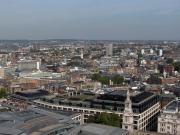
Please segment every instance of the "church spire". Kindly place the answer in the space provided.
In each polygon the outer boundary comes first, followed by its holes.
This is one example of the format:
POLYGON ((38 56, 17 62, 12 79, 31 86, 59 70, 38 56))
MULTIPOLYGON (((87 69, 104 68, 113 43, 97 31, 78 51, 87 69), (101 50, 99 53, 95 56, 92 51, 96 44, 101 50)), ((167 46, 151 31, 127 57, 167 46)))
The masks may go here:
POLYGON ((133 113, 132 108, 132 102, 131 102, 129 90, 127 90, 127 95, 125 103, 125 107, 124 112, 131 113, 133 113))
POLYGON ((127 92, 127 96, 125 101, 125 105, 123 106, 125 106, 123 114, 123 119, 122 128, 127 130, 131 133, 133 133, 133 128, 134 130, 133 123, 134 122, 133 118, 132 103, 130 98, 130 94, 128 89, 127 92))

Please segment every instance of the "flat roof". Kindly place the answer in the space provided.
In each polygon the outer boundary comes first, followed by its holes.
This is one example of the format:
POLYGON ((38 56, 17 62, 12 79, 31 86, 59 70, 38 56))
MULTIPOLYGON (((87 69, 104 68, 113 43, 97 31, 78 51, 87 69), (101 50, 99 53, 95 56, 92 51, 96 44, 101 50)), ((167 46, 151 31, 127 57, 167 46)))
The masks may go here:
POLYGON ((62 76, 62 74, 60 73, 47 72, 37 71, 38 72, 34 72, 26 74, 23 75, 24 78, 32 78, 39 79, 43 78, 52 79, 61 78, 62 76))
POLYGON ((26 98, 31 98, 45 96, 49 95, 49 92, 45 90, 39 89, 31 89, 33 90, 29 90, 18 92, 16 92, 15 95, 20 96, 26 98))
MULTIPOLYGON (((23 133, 22 131, 17 129, 11 128, 1 127, 0 125, 0 134, 3 135, 19 135, 23 133)), ((25 133, 24 135, 26 135, 25 133)))
MULTIPOLYGON (((125 90, 120 90, 122 91, 115 90, 117 91, 110 92, 103 95, 101 95, 96 99, 104 100, 119 101, 124 102, 126 99, 126 95, 127 91, 125 90)), ((130 97, 132 101, 132 103, 139 103, 154 95, 153 93, 144 91, 143 92, 139 92, 134 94, 131 94, 131 97, 130 97)))
MULTIPOLYGON (((114 127, 100 124, 88 123, 90 124, 86 124, 82 126, 75 131, 77 133, 74 135, 127 135, 128 133, 128 131, 117 127, 114 127)), ((73 130, 72 132, 74 133, 73 130)))
POLYGON ((177 110, 180 114, 180 100, 175 100, 171 102, 164 108, 165 113, 166 112, 177 112, 177 110))
POLYGON ((17 112, 4 112, 0 113, 0 134, 5 134, 14 135, 22 133, 29 134, 36 132, 40 132, 42 135, 45 130, 48 131, 50 131, 56 128, 73 127, 75 122, 69 117, 65 116, 61 114, 56 113, 41 109, 31 106, 26 109, 28 110, 17 112))

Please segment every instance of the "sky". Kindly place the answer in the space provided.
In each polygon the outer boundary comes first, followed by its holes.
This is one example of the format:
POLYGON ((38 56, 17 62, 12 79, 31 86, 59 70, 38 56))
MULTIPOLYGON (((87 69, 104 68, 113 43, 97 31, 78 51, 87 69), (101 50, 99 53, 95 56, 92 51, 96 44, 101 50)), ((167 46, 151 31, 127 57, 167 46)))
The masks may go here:
POLYGON ((180 40, 180 0, 0 0, 0 39, 79 39, 112 40, 180 40))

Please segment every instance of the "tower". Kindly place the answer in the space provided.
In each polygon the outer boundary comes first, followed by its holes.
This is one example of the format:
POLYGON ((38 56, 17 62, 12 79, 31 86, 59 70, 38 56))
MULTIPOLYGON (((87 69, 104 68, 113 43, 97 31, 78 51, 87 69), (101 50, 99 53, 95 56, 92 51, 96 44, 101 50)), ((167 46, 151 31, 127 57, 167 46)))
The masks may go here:
POLYGON ((81 55, 80 56, 82 60, 83 58, 83 49, 81 49, 81 55))
POLYGON ((167 73, 164 69, 163 76, 165 78, 167 78, 167 73))
POLYGON ((141 54, 144 55, 145 54, 145 50, 143 49, 141 49, 141 54))
POLYGON ((113 54, 113 44, 111 44, 107 46, 106 49, 106 56, 112 56, 113 54))
POLYGON ((160 57, 163 56, 163 50, 161 48, 159 51, 159 55, 160 57))
POLYGON ((152 49, 150 49, 150 54, 153 54, 154 52, 154 50, 152 49))
POLYGON ((134 130, 133 124, 133 120, 134 122, 133 118, 132 103, 130 98, 130 94, 128 89, 127 91, 127 97, 125 102, 125 106, 123 114, 123 119, 122 128, 127 130, 131 133, 133 133, 133 128, 134 130))
POLYGON ((156 64, 155 69, 155 73, 159 73, 158 66, 156 64))

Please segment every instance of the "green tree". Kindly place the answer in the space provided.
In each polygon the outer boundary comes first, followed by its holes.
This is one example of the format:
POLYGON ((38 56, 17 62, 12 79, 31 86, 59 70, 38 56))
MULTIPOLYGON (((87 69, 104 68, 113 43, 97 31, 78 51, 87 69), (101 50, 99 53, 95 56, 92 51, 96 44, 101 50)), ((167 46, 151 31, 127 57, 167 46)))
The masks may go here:
POLYGON ((108 85, 109 83, 109 79, 110 81, 109 77, 105 76, 101 76, 99 80, 102 84, 108 85))
POLYGON ((7 97, 8 93, 8 89, 4 88, 0 88, 0 98, 4 98, 7 97))
POLYGON ((91 79, 95 81, 99 81, 99 80, 101 77, 102 76, 98 73, 94 73, 96 74, 93 74, 91 79))
POLYGON ((98 73, 94 73, 96 74, 93 74, 91 78, 92 80, 101 82, 103 84, 108 85, 109 83, 110 78, 106 76, 104 76, 98 73))
POLYGON ((138 53, 138 57, 140 60, 143 56, 141 53, 138 53))
POLYGON ((174 60, 172 59, 174 58, 167 58, 166 61, 167 64, 172 64, 174 60))
POLYGON ((112 79, 113 83, 116 84, 123 84, 124 80, 124 78, 123 77, 119 75, 115 75, 112 79))
POLYGON ((107 125, 119 127, 121 127, 122 123, 122 118, 116 114, 111 114, 104 112, 103 113, 94 115, 95 116, 90 116, 87 121, 89 123, 95 123, 107 125))
POLYGON ((97 123, 108 125, 109 123, 110 125, 109 120, 109 115, 106 113, 101 113, 97 119, 97 121, 96 119, 97 123))
POLYGON ((175 69, 175 70, 179 72, 180 70, 180 61, 176 61, 178 62, 174 62, 173 65, 175 69))

